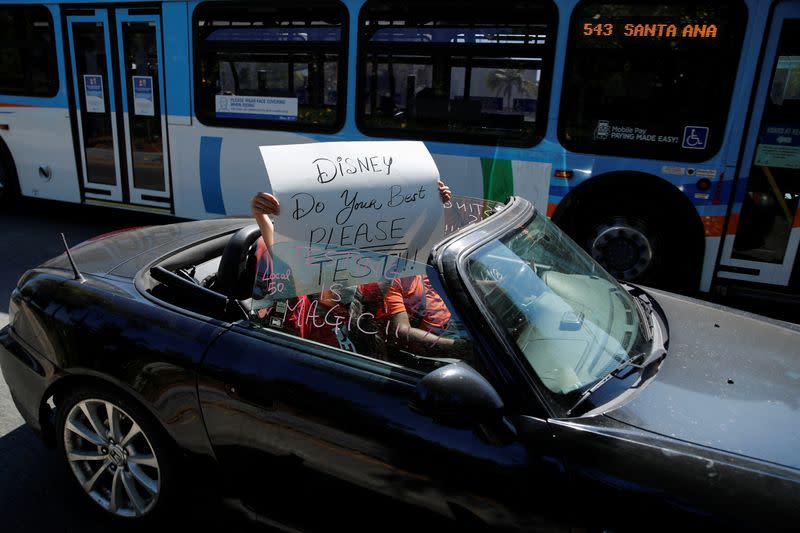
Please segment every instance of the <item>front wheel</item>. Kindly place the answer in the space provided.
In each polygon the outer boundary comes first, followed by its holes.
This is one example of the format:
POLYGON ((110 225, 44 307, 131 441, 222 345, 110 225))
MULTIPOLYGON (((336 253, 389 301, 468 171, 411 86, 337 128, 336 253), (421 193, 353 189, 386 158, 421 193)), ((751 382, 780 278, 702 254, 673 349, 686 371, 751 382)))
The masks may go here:
POLYGON ((80 490, 105 511, 119 519, 138 519, 152 517, 163 513, 174 490, 175 472, 170 443, 145 410, 119 393, 101 388, 83 388, 72 393, 59 404, 57 412, 58 448, 80 490))

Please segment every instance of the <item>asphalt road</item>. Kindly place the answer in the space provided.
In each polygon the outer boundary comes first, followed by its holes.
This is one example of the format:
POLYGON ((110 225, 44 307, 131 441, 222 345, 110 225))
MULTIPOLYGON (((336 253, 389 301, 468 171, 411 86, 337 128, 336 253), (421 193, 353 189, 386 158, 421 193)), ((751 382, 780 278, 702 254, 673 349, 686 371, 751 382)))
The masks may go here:
MULTIPOLYGON (((45 448, 23 422, 12 401, 5 381, 0 376, 0 521, 0 529, 5 532, 56 531, 78 531, 85 533, 133 530, 130 526, 106 519, 74 489, 55 453, 45 448)), ((97 235, 122 228, 173 222, 177 219, 133 212, 30 200, 21 200, 8 207, 0 208, 0 328, 8 322, 8 300, 15 284, 25 270, 61 253, 63 249, 59 233, 64 232, 70 246, 97 235)), ((276 531, 269 524, 256 526, 225 510, 222 506, 203 500, 203 495, 189 498, 188 508, 176 510, 181 527, 198 531, 276 531)), ((787 306, 784 311, 771 305, 748 309, 756 312, 768 310, 779 319, 797 321, 798 317, 787 306)))

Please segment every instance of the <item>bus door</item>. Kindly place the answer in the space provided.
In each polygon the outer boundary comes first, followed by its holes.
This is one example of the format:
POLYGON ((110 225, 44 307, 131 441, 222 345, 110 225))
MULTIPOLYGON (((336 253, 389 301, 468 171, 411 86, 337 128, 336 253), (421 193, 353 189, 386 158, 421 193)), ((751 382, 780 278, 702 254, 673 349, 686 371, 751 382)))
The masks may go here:
POLYGON ((71 60, 73 99, 73 118, 77 136, 83 200, 88 202, 107 201, 172 211, 172 202, 166 131, 160 9, 148 8, 104 8, 70 9, 64 12, 71 60))
POLYGON ((767 43, 748 133, 740 173, 746 180, 746 185, 737 187, 736 202, 741 202, 741 212, 731 216, 717 277, 769 284, 788 288, 790 292, 800 292, 800 262, 798 258, 798 245, 800 241, 800 212, 798 204, 800 197, 800 4, 784 2, 776 7, 767 43))

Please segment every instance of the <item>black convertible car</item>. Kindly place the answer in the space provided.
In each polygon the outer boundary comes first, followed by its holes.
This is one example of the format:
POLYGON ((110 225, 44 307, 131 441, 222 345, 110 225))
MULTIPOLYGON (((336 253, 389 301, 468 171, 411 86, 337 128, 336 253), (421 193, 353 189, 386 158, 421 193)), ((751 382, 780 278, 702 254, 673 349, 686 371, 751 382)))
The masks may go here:
MULTIPOLYGON (((666 293, 617 283, 528 202, 516 197, 504 204, 453 199, 450 209, 458 219, 412 280, 438 295, 435 311, 445 319, 418 339, 401 331, 386 318, 386 287, 404 286, 398 269, 384 269, 382 282, 275 298, 273 289, 287 279, 279 273, 260 276, 254 299, 259 231, 250 219, 220 219, 138 229, 81 244, 65 254, 25 273, 11 297, 9 326, 0 331, 0 364, 17 406, 27 423, 61 454, 80 489, 109 514, 137 521, 162 514, 181 487, 181 465, 196 464, 219 473, 219 480, 245 494, 308 470, 333 487, 376 493, 470 525, 530 530, 598 527, 613 530, 694 529, 759 530, 796 528, 800 517, 800 328, 666 293)), ((364 500, 342 499, 354 514, 364 512, 364 500)), ((308 498, 301 508, 314 515, 320 501, 308 498)))

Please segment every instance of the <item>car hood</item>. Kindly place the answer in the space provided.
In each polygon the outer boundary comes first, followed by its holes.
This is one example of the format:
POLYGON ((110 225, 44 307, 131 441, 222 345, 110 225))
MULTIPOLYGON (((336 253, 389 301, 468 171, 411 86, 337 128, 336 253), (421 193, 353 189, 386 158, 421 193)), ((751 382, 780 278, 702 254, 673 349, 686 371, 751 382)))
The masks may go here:
MULTIPOLYGON (((74 246, 70 251, 78 268, 82 273, 103 275, 108 274, 132 278, 142 268, 162 256, 196 242, 235 230, 249 223, 253 223, 252 219, 237 218, 220 219, 197 221, 146 227, 99 236, 74 246)), ((72 269, 65 253, 46 262, 41 266, 51 268, 72 269)))
POLYGON ((648 290, 663 308, 668 320, 670 333, 668 354, 654 379, 628 403, 607 413, 608 417, 655 433, 794 468, 800 469, 800 327, 731 309, 655 290, 648 290))

